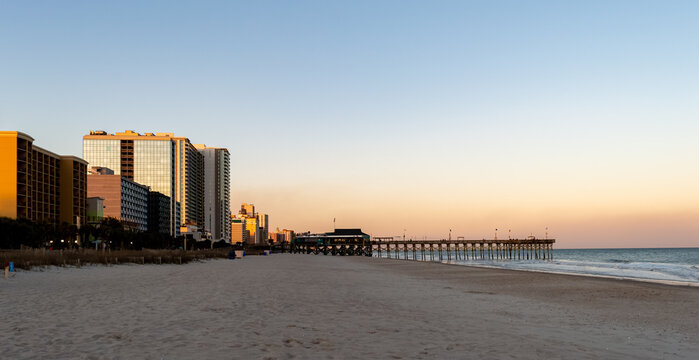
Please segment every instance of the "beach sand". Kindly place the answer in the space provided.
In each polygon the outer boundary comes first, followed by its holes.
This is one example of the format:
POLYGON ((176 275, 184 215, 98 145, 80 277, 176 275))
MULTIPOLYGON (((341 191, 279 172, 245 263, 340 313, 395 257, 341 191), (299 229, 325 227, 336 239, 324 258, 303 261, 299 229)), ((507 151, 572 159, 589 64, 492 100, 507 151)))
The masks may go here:
POLYGON ((4 359, 42 358, 51 359, 207 359, 406 358, 447 359, 479 358, 496 359, 612 359, 687 359, 699 357, 699 289, 628 281, 370 258, 283 254, 177 265, 139 265, 101 266, 21 272, 9 280, 0 279, 0 357, 4 359))

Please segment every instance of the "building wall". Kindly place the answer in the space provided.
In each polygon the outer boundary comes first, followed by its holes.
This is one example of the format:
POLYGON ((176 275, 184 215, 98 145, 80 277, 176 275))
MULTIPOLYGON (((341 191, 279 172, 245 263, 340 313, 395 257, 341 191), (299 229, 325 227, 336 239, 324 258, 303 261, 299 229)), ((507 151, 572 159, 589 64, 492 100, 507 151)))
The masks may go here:
POLYGON ((248 216, 255 216, 255 208, 254 204, 249 204, 243 203, 241 206, 241 213, 242 213, 248 216))
POLYGON ((87 202, 86 197, 86 162, 78 157, 61 156, 32 144, 34 139, 24 133, 13 131, 0 131, 0 216, 7 216, 13 218, 25 218, 33 221, 57 224, 60 221, 76 224, 85 222, 87 202))
POLYGON ((121 177, 121 219, 133 229, 141 231, 146 231, 148 227, 149 192, 148 187, 132 181, 124 177, 121 177))
POLYGON ((148 229, 150 231, 165 234, 169 234, 170 204, 170 198, 161 193, 151 191, 149 194, 148 229))
POLYGON ((60 158, 60 221, 76 225, 83 225, 86 223, 87 196, 87 183, 86 179, 87 173, 87 162, 79 158, 71 156, 65 156, 60 158))
POLYGON ((290 242, 295 238, 295 234, 293 230, 283 229, 282 231, 284 235, 284 241, 288 243, 289 242, 290 242))
POLYGON ((143 135, 129 130, 121 133, 109 134, 103 131, 94 131, 83 137, 83 150, 84 156, 90 159, 90 166, 114 167, 116 162, 115 156, 119 157, 119 174, 140 184, 148 186, 153 190, 168 196, 170 200, 170 221, 169 230, 171 235, 176 236, 179 232, 181 222, 175 214, 181 213, 181 209, 174 210, 177 203, 175 199, 176 174, 175 167, 176 153, 174 137, 173 133, 147 133, 143 135), (119 149, 117 156, 114 152, 118 141, 119 149))
POLYGON ((230 217, 230 156, 227 149, 219 148, 207 147, 203 145, 195 145, 203 156, 204 162, 204 172, 205 176, 204 185, 204 229, 211 233, 213 241, 218 241, 223 240, 227 242, 231 242, 230 217))
POLYGON ((0 133, 0 216, 13 218, 17 218, 18 198, 18 177, 21 176, 20 180, 26 184, 27 178, 26 173, 19 174, 18 167, 18 156, 20 152, 18 145, 18 136, 17 132, 4 131, 0 133))
POLYGON ((104 217, 104 198, 100 197, 87 197, 87 224, 100 224, 104 217))
POLYGON ((59 215, 63 209, 59 208, 60 200, 60 184, 64 175, 71 178, 73 174, 68 171, 64 172, 61 171, 61 161, 59 156, 49 151, 43 149, 37 146, 32 146, 28 154, 31 154, 31 160, 26 161, 28 165, 27 172, 28 176, 26 192, 28 206, 25 213, 27 218, 39 222, 58 223, 62 221, 73 224, 70 217, 71 206, 65 209, 67 219, 60 219, 59 215))
POLYGON ((145 231, 148 229, 148 208, 149 194, 148 187, 134 182, 120 175, 105 175, 93 173, 87 176, 88 182, 88 197, 94 197, 98 196, 104 198, 104 209, 103 213, 105 217, 112 217, 118 219, 134 230, 145 231))
POLYGON ((121 210, 121 175, 98 175, 92 174, 87 176, 88 187, 87 196, 90 197, 102 197, 104 200, 104 205, 103 216, 115 218, 121 220, 122 211, 121 210))
POLYGON ((257 213, 258 222, 258 226, 260 234, 260 238, 262 242, 266 242, 269 238, 269 218, 268 214, 257 213))
POLYGON ((174 138, 175 144, 175 200, 180 203, 181 225, 190 225, 203 226, 204 218, 204 167, 202 154, 193 146, 187 138, 180 137, 174 138))
POLYGON ((261 244, 260 233, 258 227, 258 222, 256 218, 246 218, 245 227, 248 233, 248 244, 261 244))
POLYGON ((231 221, 231 243, 235 244, 236 243, 248 243, 248 233, 246 229, 246 220, 243 218, 232 218, 231 221))
POLYGON ((83 158, 88 162, 90 166, 99 166, 111 169, 115 175, 121 175, 121 142, 117 139, 83 139, 83 158))

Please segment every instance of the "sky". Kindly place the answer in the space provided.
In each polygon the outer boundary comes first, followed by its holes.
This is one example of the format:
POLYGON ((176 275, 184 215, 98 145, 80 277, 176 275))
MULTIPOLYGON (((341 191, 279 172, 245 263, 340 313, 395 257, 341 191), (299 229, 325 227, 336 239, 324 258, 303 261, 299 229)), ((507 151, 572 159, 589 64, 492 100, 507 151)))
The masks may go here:
POLYGON ((24 131, 35 139, 35 144, 61 154, 82 155, 82 136, 92 130, 176 133, 198 143, 229 148, 231 155, 231 202, 234 213, 244 201, 269 214, 271 227, 317 232, 349 227, 359 227, 371 235, 428 238, 463 237, 474 239, 512 236, 556 237, 558 248, 661 247, 699 246, 699 27, 699 3, 692 1, 207 1, 0 1, 0 129, 24 131))

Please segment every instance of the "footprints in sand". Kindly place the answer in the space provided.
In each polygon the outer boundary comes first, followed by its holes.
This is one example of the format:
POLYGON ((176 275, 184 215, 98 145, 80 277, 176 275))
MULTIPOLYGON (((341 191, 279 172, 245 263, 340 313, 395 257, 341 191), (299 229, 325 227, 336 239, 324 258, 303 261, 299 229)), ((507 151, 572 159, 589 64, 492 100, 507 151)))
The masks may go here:
POLYGON ((315 338, 305 342, 301 340, 293 338, 287 338, 283 340, 284 347, 292 347, 299 346, 303 347, 307 349, 311 349, 315 347, 320 347, 326 350, 332 350, 334 347, 333 343, 328 339, 324 338, 315 338))

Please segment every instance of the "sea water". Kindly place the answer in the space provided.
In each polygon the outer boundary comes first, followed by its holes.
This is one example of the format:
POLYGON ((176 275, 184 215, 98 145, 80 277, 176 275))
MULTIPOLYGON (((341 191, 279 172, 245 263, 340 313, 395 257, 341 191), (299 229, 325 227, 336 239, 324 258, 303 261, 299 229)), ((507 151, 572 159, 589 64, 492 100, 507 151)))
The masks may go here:
MULTIPOLYGON (((699 248, 637 248, 633 249, 554 249, 552 260, 451 260, 442 262, 460 265, 482 266, 509 269, 610 277, 694 285, 699 286, 699 248)), ((442 259, 448 258, 445 251, 442 259)), ((453 251, 450 259, 455 258, 453 251)))
POLYGON ((699 285, 699 248, 642 248, 638 249, 566 249, 554 250, 553 260, 505 261, 490 261, 489 265, 502 268, 562 273, 616 277, 643 280, 650 280, 694 283, 699 285))

